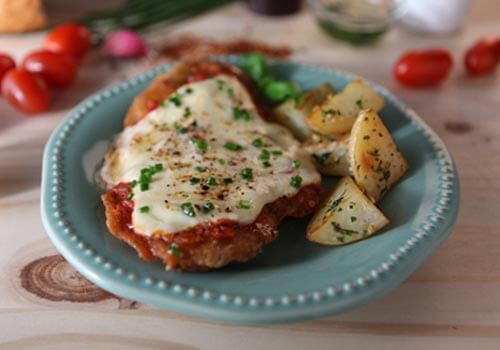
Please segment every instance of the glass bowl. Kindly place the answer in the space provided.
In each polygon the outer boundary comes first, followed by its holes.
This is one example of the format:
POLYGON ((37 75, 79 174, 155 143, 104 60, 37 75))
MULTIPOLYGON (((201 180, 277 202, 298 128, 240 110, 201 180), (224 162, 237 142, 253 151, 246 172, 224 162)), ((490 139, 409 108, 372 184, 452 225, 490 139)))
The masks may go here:
POLYGON ((313 11, 320 27, 332 37, 355 44, 363 44, 370 43, 381 37, 385 33, 392 23, 402 15, 404 11, 404 0, 397 0, 308 0, 309 5, 313 11))

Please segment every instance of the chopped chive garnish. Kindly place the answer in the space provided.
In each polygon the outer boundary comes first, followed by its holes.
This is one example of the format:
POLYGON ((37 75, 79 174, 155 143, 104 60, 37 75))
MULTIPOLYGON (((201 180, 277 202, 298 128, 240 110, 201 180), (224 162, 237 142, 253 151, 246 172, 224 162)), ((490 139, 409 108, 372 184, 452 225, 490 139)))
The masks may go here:
POLYGON ((298 175, 291 177, 290 185, 295 188, 300 188, 300 187, 302 183, 302 177, 298 175))
POLYGON ((178 93, 174 95, 175 96, 170 97, 169 101, 173 103, 174 105, 178 107, 181 106, 182 103, 181 98, 181 97, 178 93))
POLYGON ((192 88, 187 88, 186 91, 187 94, 191 94, 193 92, 192 88))
POLYGON ((233 179, 231 178, 224 178, 223 180, 224 184, 228 184, 233 183, 233 179))
POLYGON ((187 132, 187 128, 177 123, 175 123, 174 126, 176 130, 177 133, 182 134, 186 133, 187 132))
POLYGON ((326 153, 318 154, 313 154, 312 156, 315 161, 319 164, 321 165, 325 164, 326 160, 328 159, 331 154, 331 152, 324 152, 326 153))
POLYGON ((139 209, 141 213, 148 213, 150 210, 149 206, 144 206, 139 209))
POLYGON ((357 101, 355 102, 357 106, 361 109, 363 108, 363 103, 361 99, 357 99, 359 100, 355 100, 357 101))
POLYGON ((267 149, 263 149, 260 154, 259 157, 260 160, 265 161, 269 160, 270 158, 270 153, 267 149))
POLYGON ((284 154, 283 153, 281 150, 275 150, 271 151, 272 154, 276 156, 280 156, 284 154))
POLYGON ((224 159, 218 159, 218 163, 222 165, 225 165, 226 164, 226 160, 224 159))
POLYGON ((371 151, 367 153, 375 157, 379 157, 380 155, 378 148, 375 148, 371 151))
POLYGON ((252 141, 252 145, 257 148, 259 148, 263 146, 263 142, 261 138, 257 138, 252 141))
POLYGON ((292 167, 296 169, 300 168, 301 164, 301 161, 299 160, 293 160, 292 163, 292 167))
POLYGON ((263 165, 264 168, 268 168, 272 166, 272 164, 268 161, 263 161, 262 165, 263 165))
POLYGON ((182 251, 176 243, 171 243, 168 248, 168 254, 174 255, 174 256, 178 257, 182 257, 183 255, 182 251))
POLYGON ((341 195, 341 196, 337 198, 333 201, 331 203, 329 209, 328 207, 328 211, 330 211, 334 212, 338 210, 340 205, 344 199, 345 198, 344 195, 346 191, 344 191, 341 195))
POLYGON ((230 142, 226 142, 223 147, 231 151, 239 151, 243 149, 244 148, 240 145, 235 143, 230 142))
POLYGON ((203 213, 207 214, 207 213, 211 212, 214 208, 214 206, 211 202, 207 202, 202 205, 202 209, 203 213))
POLYGON ((233 116, 235 120, 251 121, 251 116, 249 111, 248 110, 244 108, 234 107, 233 110, 233 116))
POLYGON ((162 170, 163 170, 163 166, 160 162, 156 164, 151 166, 150 167, 141 169, 140 173, 139 180, 135 180, 131 182, 131 187, 135 187, 138 183, 140 186, 140 188, 142 192, 146 191, 149 189, 149 185, 152 180, 153 175, 162 170))
POLYGON ((327 118, 332 117, 336 115, 340 116, 341 114, 340 110, 330 109, 326 109, 328 110, 323 109, 322 111, 321 109, 322 116, 327 118))
POLYGON ((336 232, 339 232, 342 236, 342 240, 340 239, 341 237, 338 237, 338 241, 339 240, 343 242, 346 236, 350 237, 351 236, 354 234, 358 234, 359 232, 347 229, 342 228, 337 222, 333 221, 332 220, 331 224, 336 232))
POLYGON ((231 98, 233 98, 235 95, 233 88, 229 87, 227 90, 228 96, 231 98))
POLYGON ((135 193, 131 192, 127 195, 127 200, 132 200, 134 196, 134 194, 135 193))
POLYGON ((191 185, 195 185, 199 183, 200 183, 201 179, 200 181, 200 178, 195 177, 191 177, 190 179, 190 183, 191 185))
POLYGON ((192 138, 191 137, 190 142, 193 144, 200 150, 204 152, 206 152, 208 149, 208 145, 206 141, 202 139, 192 138))
POLYGON ((245 200, 241 200, 239 203, 238 208, 243 209, 250 209, 251 207, 251 206, 250 202, 245 200))
POLYGON ((140 183, 149 182, 150 176, 151 178, 151 173, 149 172, 141 172, 139 179, 139 181, 140 183))
POLYGON ((184 202, 186 203, 182 203, 180 207, 185 215, 192 217, 195 217, 196 215, 193 205, 189 202, 184 202))
POLYGON ((185 107, 183 115, 184 119, 185 118, 189 117, 192 113, 190 107, 188 106, 186 107, 185 107))
POLYGON ((196 166, 195 169, 196 171, 201 172, 202 172, 206 171, 206 167, 198 166, 196 166))
POLYGON ((225 86, 225 82, 223 80, 217 79, 216 82, 217 82, 218 90, 223 90, 224 86, 225 86))
POLYGON ((240 172, 240 176, 244 179, 249 181, 253 179, 253 170, 250 168, 245 168, 240 172))
POLYGON ((217 185, 217 181, 215 177, 208 177, 207 182, 206 181, 207 185, 212 186, 213 186, 217 185))

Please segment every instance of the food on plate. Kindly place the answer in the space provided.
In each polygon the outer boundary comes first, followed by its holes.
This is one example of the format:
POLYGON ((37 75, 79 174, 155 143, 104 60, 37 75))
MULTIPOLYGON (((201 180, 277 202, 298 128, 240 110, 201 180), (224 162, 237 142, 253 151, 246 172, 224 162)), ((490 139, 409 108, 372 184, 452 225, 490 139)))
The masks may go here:
POLYGON ((449 52, 443 49, 426 49, 428 50, 410 51, 402 55, 397 61, 394 67, 394 76, 402 84, 412 87, 425 87, 438 85, 446 79, 450 72, 453 65, 452 57, 449 52))
POLYGON ((375 204, 406 171, 408 165, 377 113, 384 106, 384 100, 367 84, 359 79, 351 82, 336 95, 331 85, 325 83, 302 94, 293 81, 279 80, 260 54, 252 54, 244 57, 242 68, 208 60, 192 60, 179 63, 166 73, 161 74, 135 98, 124 119, 124 128, 107 154, 100 175, 106 191, 102 198, 110 232, 136 249, 140 257, 148 261, 159 259, 170 269, 182 271, 197 271, 218 268, 233 262, 244 262, 256 256, 264 246, 277 238, 279 224, 286 216, 305 217, 319 207, 307 229, 307 239, 321 244, 342 245, 368 237, 387 225, 388 220, 375 204), (323 194, 319 175, 344 176, 321 206, 323 194), (337 114, 318 122, 315 115, 317 110, 335 110, 337 114))
POLYGON ((217 268, 236 261, 246 261, 256 256, 263 246, 277 238, 277 225, 286 216, 302 217, 312 212, 322 198, 320 178, 310 158, 288 130, 279 125, 267 122, 262 118, 249 90, 250 81, 238 68, 220 63, 205 61, 182 62, 173 69, 155 79, 148 88, 136 98, 124 122, 125 128, 107 155, 100 174, 107 190, 102 197, 106 210, 107 225, 112 234, 134 247, 142 258, 150 261, 158 258, 170 269, 193 271, 217 268), (156 101, 156 105, 149 105, 150 101, 156 101))
POLYGON ((314 242, 327 245, 341 245, 354 242, 368 237, 378 231, 389 223, 388 219, 384 215, 375 205, 358 187, 351 177, 347 176, 342 178, 336 185, 334 189, 327 199, 321 206, 309 223, 307 230, 307 238, 314 242))
POLYGON ((302 144, 302 148, 309 153, 314 161, 319 172, 324 175, 345 176, 349 175, 354 176, 359 185, 376 201, 406 172, 408 166, 406 161, 397 148, 392 138, 379 117, 373 110, 369 109, 360 112, 353 128, 350 132, 336 137, 325 136, 314 133, 308 140, 302 144), (379 178, 379 183, 375 182, 374 178, 379 178), (374 168, 370 170, 374 163, 377 164, 374 168), (382 177, 377 174, 382 173, 382 177))
POLYGON ((384 101, 368 84, 361 80, 354 80, 348 84, 344 89, 337 94, 331 95, 321 104, 315 107, 312 111, 306 118, 306 122, 311 129, 323 135, 327 135, 334 136, 348 132, 351 128, 358 114, 362 109, 371 108, 377 111, 381 110, 384 105, 384 101))
POLYGON ((390 189, 392 185, 402 177, 408 168, 408 164, 404 157, 398 150, 391 135, 376 112, 371 109, 367 109, 360 112, 353 126, 350 137, 349 151, 351 159, 351 168, 355 181, 359 186, 372 200, 376 202, 390 189))
POLYGON ((318 170, 321 174, 337 176, 343 176, 352 175, 351 168, 351 159, 349 151, 350 134, 348 133, 335 138, 318 134, 313 134, 310 139, 305 142, 302 146, 305 151, 309 153, 312 159, 313 159, 318 170))
POLYGON ((289 99, 274 108, 273 112, 275 119, 275 121, 288 128, 299 141, 304 141, 312 136, 312 131, 305 121, 306 116, 311 112, 314 107, 320 104, 325 100, 327 96, 335 93, 335 91, 331 84, 325 83, 304 93, 302 100, 298 102, 291 99, 289 99))
POLYGON ((385 125, 377 113, 384 107, 384 100, 367 84, 359 79, 347 84, 337 95, 330 93, 325 101, 315 101, 316 105, 309 114, 292 109, 293 101, 288 101, 277 107, 281 115, 277 116, 275 108, 275 118, 291 130, 302 143, 302 149, 306 151, 314 161, 318 171, 323 175, 336 176, 344 176, 324 203, 319 208, 308 226, 307 235, 308 239, 314 242, 330 245, 342 245, 368 237, 385 226, 389 221, 375 205, 406 172, 408 168, 408 163, 398 149, 385 125), (346 208, 335 206, 349 198, 346 208), (304 129, 300 129, 305 122, 310 128, 304 129))
POLYGON ((50 93, 46 84, 43 79, 39 76, 23 70, 14 68, 8 71, 4 76, 2 80, 1 87, 2 95, 10 104, 23 111, 31 114, 45 111, 49 108, 51 99, 50 93))

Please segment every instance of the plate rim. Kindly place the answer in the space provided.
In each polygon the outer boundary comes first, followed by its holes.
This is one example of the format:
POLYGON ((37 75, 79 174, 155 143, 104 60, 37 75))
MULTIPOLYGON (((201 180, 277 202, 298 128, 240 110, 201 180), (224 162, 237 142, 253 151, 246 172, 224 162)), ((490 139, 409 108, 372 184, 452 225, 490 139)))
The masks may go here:
MULTIPOLYGON (((274 64, 287 65, 296 68, 329 73, 347 80, 362 79, 367 82, 393 104, 429 142, 439 164, 435 172, 438 177, 437 190, 430 211, 435 214, 427 216, 406 242, 393 252, 378 266, 370 266, 370 275, 361 275, 341 286, 280 296, 252 297, 231 294, 179 284, 164 280, 158 281, 150 277, 128 274, 105 257, 98 256, 78 237, 77 232, 65 218, 64 202, 62 194, 64 179, 63 171, 65 139, 75 130, 80 120, 100 103, 117 96, 128 89, 152 79, 157 75, 170 69, 176 62, 164 64, 92 94, 76 106, 52 133, 44 148, 41 191, 41 213, 43 225, 49 237, 60 253, 84 276, 102 288, 120 296, 186 314, 219 321, 244 324, 260 324, 296 321, 332 315, 363 305, 385 294, 399 285, 415 270, 449 237, 456 223, 459 207, 460 190, 458 174, 452 156, 441 139, 422 119, 416 112, 385 88, 357 75, 333 68, 287 61, 269 60, 274 64), (428 240, 426 249, 416 249, 422 240, 428 240), (107 274, 113 271, 113 278, 107 274)), ((239 55, 213 56, 212 58, 232 64, 238 63, 239 55)))

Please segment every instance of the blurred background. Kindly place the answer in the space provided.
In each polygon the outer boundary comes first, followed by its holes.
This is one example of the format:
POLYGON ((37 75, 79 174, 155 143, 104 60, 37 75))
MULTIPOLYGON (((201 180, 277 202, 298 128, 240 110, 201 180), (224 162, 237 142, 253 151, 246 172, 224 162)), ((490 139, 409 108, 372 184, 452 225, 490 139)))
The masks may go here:
MULTIPOLYGON (((40 220, 40 178, 43 148, 51 133, 77 104, 100 89, 172 60, 201 55, 260 51, 267 56, 349 71, 386 87, 418 113, 444 141, 454 156, 460 174, 461 190, 461 214, 454 233, 439 251, 397 290, 375 303, 334 319, 300 325, 293 334, 252 330, 255 339, 276 340, 273 344, 292 342, 307 336, 337 344, 342 341, 368 345, 379 349, 411 347, 418 337, 428 340, 421 348, 470 349, 480 344, 498 348, 500 298, 498 251, 500 247, 499 225, 500 157, 499 119, 500 0, 272 0, 127 0, 0 0, 0 78, 2 89, 0 100, 0 230, 3 234, 0 238, 0 310, 6 310, 0 320, 3 326, 23 322, 23 327, 15 326, 21 337, 57 332, 64 326, 94 330, 99 325, 105 332, 127 336, 137 329, 137 318, 128 318, 116 310, 116 300, 91 304, 42 299, 27 291, 19 284, 19 270, 39 257, 60 257, 46 236, 40 220), (57 319, 53 308, 64 307, 73 309, 57 319), (78 318, 84 326, 65 321, 78 318), (316 327, 324 332, 319 338, 316 327), (434 346, 440 339, 443 346, 434 346)), ((196 323, 173 317, 171 324, 159 317, 155 339, 166 338, 165 328, 172 334, 180 329, 196 338, 196 323)), ((200 332, 198 337, 241 340, 235 330, 202 323, 211 333, 200 332)), ((79 274, 68 265, 62 273, 62 285, 79 274)), ((155 312, 142 307, 138 312, 150 321, 155 312)), ((139 322, 153 335, 154 331, 142 318, 139 322)), ((15 336, 4 332, 4 338, 15 336)))

